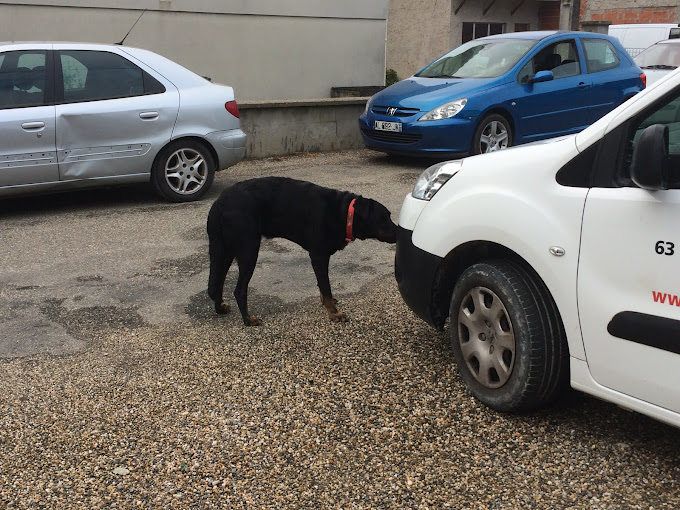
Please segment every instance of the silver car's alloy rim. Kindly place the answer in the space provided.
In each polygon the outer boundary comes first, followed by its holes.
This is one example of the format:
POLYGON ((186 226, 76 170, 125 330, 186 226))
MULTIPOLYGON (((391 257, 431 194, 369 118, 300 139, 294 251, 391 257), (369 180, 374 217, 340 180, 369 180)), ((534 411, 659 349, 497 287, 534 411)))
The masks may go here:
POLYGON ((462 301, 458 315, 458 337, 463 357, 470 372, 479 383, 485 387, 493 389, 501 387, 507 382, 511 375, 515 359, 515 339, 511 322, 507 310, 496 294, 487 288, 481 287, 475 287, 468 292, 462 301))
POLYGON ((480 152, 485 153, 494 152, 508 147, 508 131, 501 121, 492 121, 486 125, 482 131, 480 139, 480 152))
POLYGON ((208 172, 208 168, 204 157, 199 153, 191 149, 185 148, 176 151, 167 159, 165 167, 165 177, 166 181, 172 190, 177 193, 183 195, 193 194, 199 190, 204 184, 207 178, 208 172))

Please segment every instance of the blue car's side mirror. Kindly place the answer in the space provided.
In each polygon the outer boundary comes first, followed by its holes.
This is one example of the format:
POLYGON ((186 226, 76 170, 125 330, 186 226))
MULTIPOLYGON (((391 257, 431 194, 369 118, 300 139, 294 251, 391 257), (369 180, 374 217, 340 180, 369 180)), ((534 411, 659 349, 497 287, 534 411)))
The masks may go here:
POLYGON ((554 75, 552 71, 539 71, 530 79, 530 83, 537 83, 542 82, 551 81, 554 79, 554 75))

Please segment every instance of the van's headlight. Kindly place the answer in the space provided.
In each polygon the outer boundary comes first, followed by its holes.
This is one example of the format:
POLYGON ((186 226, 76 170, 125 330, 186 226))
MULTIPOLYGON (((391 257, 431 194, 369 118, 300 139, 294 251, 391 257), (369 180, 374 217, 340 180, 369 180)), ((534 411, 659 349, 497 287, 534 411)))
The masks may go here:
POLYGON ((427 169, 421 174, 414 187, 412 194, 414 198, 425 200, 430 200, 443 185, 453 176, 459 171, 463 163, 463 160, 457 160, 439 163, 432 166, 427 169))
POLYGON ((454 116, 463 109, 467 102, 467 98, 461 99, 444 104, 430 111, 421 117, 418 121, 429 121, 446 119, 454 116))

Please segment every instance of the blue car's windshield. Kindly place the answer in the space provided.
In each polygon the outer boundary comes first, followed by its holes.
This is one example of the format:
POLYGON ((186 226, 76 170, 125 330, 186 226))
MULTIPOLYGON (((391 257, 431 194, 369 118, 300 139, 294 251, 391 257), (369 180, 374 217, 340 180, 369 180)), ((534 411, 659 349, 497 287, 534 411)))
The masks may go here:
POLYGON ((537 40, 509 39, 475 40, 466 43, 454 49, 432 63, 420 72, 416 76, 434 78, 494 78, 502 75, 514 66, 538 41, 537 40))

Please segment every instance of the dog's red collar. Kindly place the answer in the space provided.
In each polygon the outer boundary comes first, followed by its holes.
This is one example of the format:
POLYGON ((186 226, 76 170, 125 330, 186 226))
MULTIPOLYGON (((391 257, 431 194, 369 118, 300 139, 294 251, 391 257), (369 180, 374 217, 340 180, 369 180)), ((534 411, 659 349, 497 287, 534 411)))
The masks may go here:
POLYGON ((354 208, 356 200, 356 198, 354 198, 349 205, 347 216, 346 229, 346 237, 345 241, 348 243, 354 241, 353 230, 354 208))

